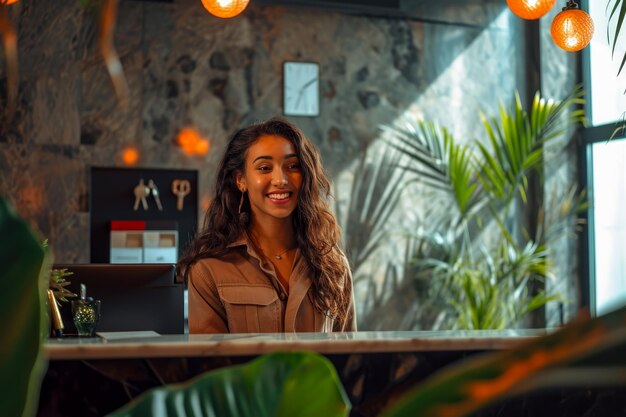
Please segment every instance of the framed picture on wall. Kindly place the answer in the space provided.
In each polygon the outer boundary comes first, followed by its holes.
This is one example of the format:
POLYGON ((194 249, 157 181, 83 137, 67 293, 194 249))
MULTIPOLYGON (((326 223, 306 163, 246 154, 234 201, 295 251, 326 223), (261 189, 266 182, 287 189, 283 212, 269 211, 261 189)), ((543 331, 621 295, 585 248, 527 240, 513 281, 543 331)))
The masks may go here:
POLYGON ((320 111, 319 76, 319 63, 307 62, 285 61, 283 71, 283 114, 290 116, 318 116, 320 111))

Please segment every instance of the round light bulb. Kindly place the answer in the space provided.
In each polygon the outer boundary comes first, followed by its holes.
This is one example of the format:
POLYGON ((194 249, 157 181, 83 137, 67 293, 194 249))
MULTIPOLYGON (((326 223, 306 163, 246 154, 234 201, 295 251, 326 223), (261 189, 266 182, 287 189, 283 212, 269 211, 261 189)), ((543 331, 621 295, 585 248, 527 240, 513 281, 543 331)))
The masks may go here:
POLYGON ((594 26, 593 21, 587 13, 577 8, 564 10, 554 17, 551 27, 551 34, 554 41, 559 47, 569 52, 579 51, 587 46, 591 40, 594 32, 594 26))
POLYGON ((123 149, 122 154, 122 160, 125 165, 134 165, 138 162, 139 158, 139 151, 134 147, 127 147, 123 149))
POLYGON ((250 0, 201 0, 203 5, 208 12, 215 16, 222 18, 231 18, 236 16, 240 14, 247 6, 250 0))
POLYGON ((205 139, 199 139, 196 144, 195 147, 195 154, 198 155, 202 156, 207 154, 210 148, 209 140, 205 139))
POLYGON ((182 149, 185 154, 190 155, 194 155, 197 145, 198 139, 198 135, 194 129, 190 128, 184 128, 178 133, 178 137, 177 141, 179 145, 182 149))
POLYGON ((556 0, 507 0, 507 4, 512 12, 519 17, 528 20, 535 20, 540 18, 550 11, 556 2, 556 0))

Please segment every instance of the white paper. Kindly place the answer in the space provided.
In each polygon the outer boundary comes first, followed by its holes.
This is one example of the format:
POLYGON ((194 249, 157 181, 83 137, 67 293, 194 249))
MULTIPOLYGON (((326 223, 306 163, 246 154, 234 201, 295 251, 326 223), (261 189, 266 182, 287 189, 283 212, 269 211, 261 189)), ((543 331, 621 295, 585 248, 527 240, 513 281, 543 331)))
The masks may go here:
POLYGON ((161 335, 154 331, 121 331, 119 332, 96 332, 96 335, 105 339, 109 340, 113 340, 133 338, 139 338, 158 337, 161 335))

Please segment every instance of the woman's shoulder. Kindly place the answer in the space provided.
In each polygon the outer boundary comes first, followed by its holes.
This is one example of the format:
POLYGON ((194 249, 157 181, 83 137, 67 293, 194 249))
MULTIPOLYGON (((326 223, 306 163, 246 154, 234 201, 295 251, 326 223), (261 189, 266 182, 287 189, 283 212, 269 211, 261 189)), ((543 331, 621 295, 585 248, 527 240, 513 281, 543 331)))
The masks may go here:
POLYGON ((338 258, 345 266, 349 271, 350 268, 350 263, 348 258, 345 252, 338 246, 337 245, 335 249, 338 256, 338 258))
POLYGON ((236 270, 235 261, 230 259, 229 253, 224 255, 218 255, 199 259, 189 267, 188 277, 189 281, 194 283, 194 285, 207 285, 214 286, 226 276, 231 276, 236 270))
POLYGON ((191 266, 191 270, 198 269, 204 270, 208 269, 228 267, 237 263, 240 261, 241 255, 236 248, 230 248, 224 253, 216 254, 205 257, 199 259, 191 266))

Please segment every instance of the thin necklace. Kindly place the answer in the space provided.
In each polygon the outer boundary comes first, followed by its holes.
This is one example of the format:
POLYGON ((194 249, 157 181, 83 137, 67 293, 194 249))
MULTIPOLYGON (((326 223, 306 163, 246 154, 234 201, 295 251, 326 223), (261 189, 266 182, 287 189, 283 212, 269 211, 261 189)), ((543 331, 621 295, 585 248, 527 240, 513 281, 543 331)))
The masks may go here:
MULTIPOLYGON (((289 248, 277 254, 273 255, 272 256, 277 260, 283 260, 282 256, 288 252, 296 248, 297 247, 292 247, 294 248, 289 248)), ((255 241, 254 234, 250 232, 246 231, 247 232, 248 236, 255 246, 259 250, 265 255, 265 253, 255 241)))
POLYGON ((283 255, 295 248, 290 248, 278 254, 274 255, 274 258, 278 260, 281 260, 283 255))

